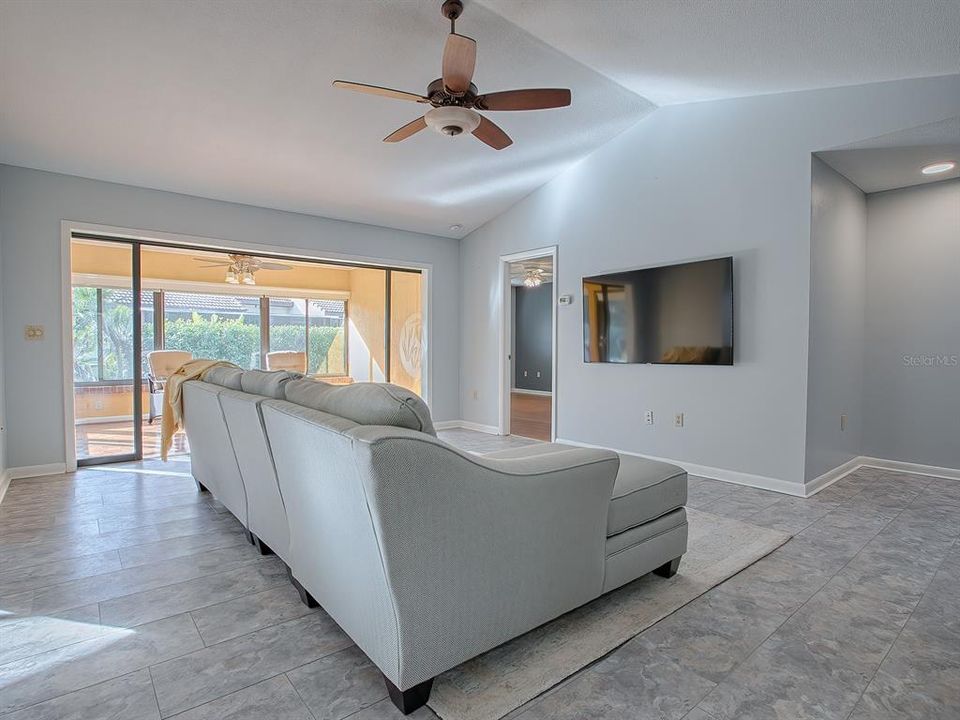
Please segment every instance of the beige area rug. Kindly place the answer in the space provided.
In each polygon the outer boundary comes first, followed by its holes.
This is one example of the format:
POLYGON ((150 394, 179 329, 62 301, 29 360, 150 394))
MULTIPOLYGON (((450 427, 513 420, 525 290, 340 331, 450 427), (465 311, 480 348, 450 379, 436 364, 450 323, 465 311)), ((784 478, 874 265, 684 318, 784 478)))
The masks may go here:
POLYGON ((497 720, 632 638, 655 623, 776 549, 790 538, 788 534, 688 508, 689 537, 687 553, 682 560, 678 574, 669 580, 653 575, 648 575, 455 668, 437 677, 428 705, 444 720, 497 720))

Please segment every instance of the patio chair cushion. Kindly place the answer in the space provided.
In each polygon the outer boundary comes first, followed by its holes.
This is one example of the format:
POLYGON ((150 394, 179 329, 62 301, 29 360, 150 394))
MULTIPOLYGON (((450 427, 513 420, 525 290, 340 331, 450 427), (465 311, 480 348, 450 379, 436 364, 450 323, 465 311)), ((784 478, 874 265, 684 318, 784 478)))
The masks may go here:
POLYGON ((302 379, 286 383, 284 387, 285 398, 290 402, 351 420, 362 425, 381 425, 401 427, 425 433, 437 437, 427 405, 416 393, 396 385, 385 383, 357 383, 349 385, 334 385, 317 380, 302 379))

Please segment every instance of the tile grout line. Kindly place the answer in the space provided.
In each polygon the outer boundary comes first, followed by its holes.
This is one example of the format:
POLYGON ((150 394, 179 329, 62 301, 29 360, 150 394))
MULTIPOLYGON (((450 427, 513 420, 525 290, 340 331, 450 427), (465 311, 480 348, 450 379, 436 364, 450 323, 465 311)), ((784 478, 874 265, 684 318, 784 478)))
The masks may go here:
POLYGON ((882 658, 859 694, 849 713, 844 716, 844 720, 848 720, 856 710, 860 703, 864 695, 876 677, 880 669, 902 635, 917 609, 921 603, 940 568, 946 560, 947 555, 956 547, 960 547, 960 540, 955 538, 944 557, 938 564, 931 578, 931 582, 926 585, 918 601, 911 610, 905 622, 898 632, 896 637, 887 649, 882 658))
POLYGON ((290 679, 287 673, 291 671, 289 670, 281 673, 294 691, 296 695, 313 720, 318 720, 315 714, 308 704, 304 700, 297 687, 290 679))
MULTIPOLYGON (((868 539, 854 555, 831 575, 827 581, 812 595, 786 618, 770 633, 741 661, 735 665, 726 673, 721 681, 702 698, 695 707, 710 715, 711 714, 699 707, 700 702, 702 702, 719 687, 731 675, 757 653, 764 644, 791 619, 799 612, 822 591, 824 587, 842 572, 879 534, 905 511, 906 507, 900 509, 898 513, 887 521, 872 537, 868 539)), ((840 509, 841 508, 837 508, 830 513, 840 509)), ((822 517, 827 517, 829 513, 822 517)), ((850 499, 857 496, 853 495, 850 499)), ((924 489, 928 486, 924 485, 924 489)))
MULTIPOLYGON (((235 546, 226 546, 218 548, 208 548, 198 552, 157 561, 124 567, 123 568, 122 563, 120 568, 102 573, 98 573, 51 584, 8 593, 4 593, 3 597, 41 590, 46 590, 70 583, 100 577, 127 570, 133 570, 139 568, 146 568, 166 562, 174 561, 188 558, 210 552, 229 549, 235 546)), ((166 587, 202 577, 206 575, 200 575, 194 578, 187 578, 187 580, 178 581, 159 586, 149 589, 158 589, 166 587)), ((143 591, 142 590, 115 597, 123 597, 143 591)), ((76 607, 82 607, 82 604, 62 609, 65 610, 72 609, 76 607)), ((252 563, 261 558, 255 557, 247 562, 252 563)), ((238 544, 237 547, 242 547, 244 544, 238 544)), ((119 552, 117 551, 103 551, 106 552, 119 552)), ((77 558, 68 558, 68 560, 77 558)), ((35 568, 40 566, 31 566, 35 568)), ((116 598, 107 598, 111 600, 116 598)))

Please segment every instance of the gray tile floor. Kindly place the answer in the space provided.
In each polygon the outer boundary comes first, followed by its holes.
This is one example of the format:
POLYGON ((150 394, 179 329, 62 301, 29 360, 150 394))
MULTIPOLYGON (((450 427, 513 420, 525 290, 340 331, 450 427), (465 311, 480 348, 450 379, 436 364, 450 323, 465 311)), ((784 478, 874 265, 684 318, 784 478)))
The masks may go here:
MULTIPOLYGON (((195 491, 186 458, 164 465, 154 462, 83 470, 73 475, 13 482, 0 508, 0 716, 22 720, 125 718, 371 720, 400 717, 388 700, 379 673, 324 612, 303 607, 276 558, 261 558, 245 541, 239 524, 214 500, 195 491)), ((690 720, 845 718, 864 720, 959 718, 960 706, 960 481, 864 469, 808 500, 691 477, 689 506, 794 533, 792 541, 513 714, 514 718, 686 718, 690 720)), ((456 430, 441 433, 448 441, 479 453, 530 442, 456 430)), ((411 717, 435 718, 427 708, 411 717)))

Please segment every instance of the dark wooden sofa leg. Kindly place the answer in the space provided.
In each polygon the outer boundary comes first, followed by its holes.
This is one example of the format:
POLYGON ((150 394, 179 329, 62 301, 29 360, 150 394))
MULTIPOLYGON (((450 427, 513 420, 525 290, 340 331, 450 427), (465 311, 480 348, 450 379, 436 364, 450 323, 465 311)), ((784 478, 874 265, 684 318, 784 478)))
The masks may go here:
POLYGON ((275 555, 274 551, 256 535, 251 533, 253 540, 253 544, 259 554, 264 556, 269 555, 275 555))
POLYGON ((293 576, 291 568, 288 565, 287 570, 288 577, 291 583, 298 592, 301 600, 308 608, 315 608, 319 607, 319 603, 316 600, 297 579, 293 576))
POLYGON ((385 675, 384 680, 391 700, 396 707, 405 715, 409 714, 423 706, 428 702, 432 687, 433 682, 433 678, 414 686, 411 688, 403 691, 396 687, 385 675))
POLYGON ((665 578, 671 578, 677 573, 682 556, 673 559, 657 568, 653 572, 656 574, 665 578))

